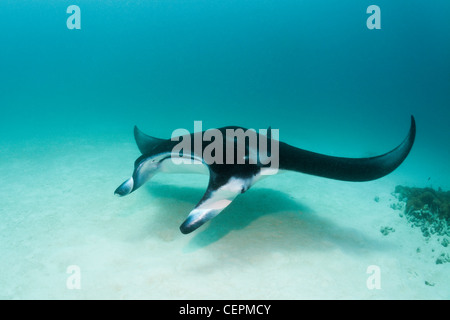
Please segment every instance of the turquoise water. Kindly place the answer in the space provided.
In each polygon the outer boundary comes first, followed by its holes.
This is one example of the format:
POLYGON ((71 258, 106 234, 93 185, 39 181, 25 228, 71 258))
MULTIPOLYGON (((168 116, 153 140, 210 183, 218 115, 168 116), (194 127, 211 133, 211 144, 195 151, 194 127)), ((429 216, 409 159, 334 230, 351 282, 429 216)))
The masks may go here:
MULTIPOLYGON (((361 209, 379 193, 391 194, 396 184, 450 188, 449 156, 450 82, 450 2, 446 1, 381 1, 373 2, 335 1, 202 0, 190 1, 20 1, 4 0, 0 2, 0 171, 2 178, 1 235, 0 297, 8 299, 35 298, 234 298, 341 298, 380 298, 364 287, 366 262, 379 255, 391 260, 392 252, 370 253, 370 259, 356 258, 354 252, 369 252, 375 245, 354 231, 367 223, 352 216, 341 222, 326 219, 351 210, 340 202, 362 189, 361 209), (417 120, 417 140, 407 160, 391 176, 363 186, 289 174, 265 180, 246 203, 243 196, 232 210, 234 216, 217 217, 223 224, 212 222, 202 235, 182 236, 177 227, 201 197, 208 178, 157 177, 155 183, 130 199, 113 198, 114 189, 131 174, 133 161, 139 155, 131 133, 135 124, 150 135, 166 138, 177 128, 193 129, 194 120, 203 120, 203 129, 232 125, 256 128, 279 128, 280 139, 307 150, 342 156, 364 156, 384 153, 399 144, 407 133, 411 113, 417 120), (357 280, 348 275, 343 282, 356 284, 343 293, 341 282, 331 280, 343 265, 320 273, 309 273, 301 292, 289 286, 288 274, 298 279, 296 266, 305 265, 303 253, 307 252, 308 266, 316 270, 324 261, 314 255, 326 250, 340 250, 364 270, 357 280), (255 269, 270 277, 272 285, 246 291, 243 279, 233 277, 238 269, 247 280, 255 269), (81 265, 84 290, 68 290, 65 285, 67 265, 81 265), (366 8, 373 3, 381 8, 381 30, 368 30, 366 8), (81 29, 68 30, 66 7, 75 4, 81 9, 81 29), (230 285, 218 290, 198 281, 206 272, 205 282, 233 278, 230 285), (287 251, 283 238, 305 242, 287 251), (328 194, 328 205, 317 204, 317 199, 320 194, 328 194), (329 193, 337 188, 350 190, 334 198, 329 193), (258 199, 272 196, 272 202, 263 206, 258 199), (113 265, 114 276, 99 276, 113 265), (267 265, 265 258, 280 261, 275 267, 267 265), (249 248, 236 248, 235 243, 249 242, 249 248), (307 216, 303 221, 293 214, 299 210, 307 216), (187 264, 189 272, 183 272, 177 261, 187 264), (285 212, 277 219, 273 212, 285 212), (326 286, 326 294, 316 288, 326 286), (179 209, 168 212, 168 205, 179 209), (341 241, 348 236, 356 241, 341 241)), ((408 279, 445 273, 434 265, 403 266, 395 270, 395 258, 385 264, 392 270, 392 291, 386 290, 381 297, 405 298, 450 297, 440 284, 432 288, 408 283, 408 279), (413 294, 395 291, 396 278, 413 294)), ((411 236, 398 230, 396 244, 411 236)), ((435 283, 448 283, 449 277, 439 276, 435 283)), ((374 237, 378 236, 379 225, 374 223, 374 237)), ((359 217, 365 209, 353 212, 359 217)))

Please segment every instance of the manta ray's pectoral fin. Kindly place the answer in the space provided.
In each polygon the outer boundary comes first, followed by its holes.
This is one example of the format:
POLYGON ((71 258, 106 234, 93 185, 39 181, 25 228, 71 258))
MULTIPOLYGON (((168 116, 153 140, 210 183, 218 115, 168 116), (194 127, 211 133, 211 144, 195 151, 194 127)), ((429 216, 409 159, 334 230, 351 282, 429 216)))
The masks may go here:
POLYGON ((161 139, 149 136, 144 133, 135 126, 134 129, 134 134, 136 143, 139 149, 142 154, 149 154, 162 142, 166 140, 162 139, 161 139))
POLYGON ((228 179, 225 184, 218 184, 215 178, 211 176, 208 188, 203 197, 193 210, 189 214, 187 218, 180 227, 182 233, 187 234, 195 230, 208 221, 215 217, 224 209, 240 194, 246 191, 248 188, 246 181, 244 180, 233 178, 228 179))

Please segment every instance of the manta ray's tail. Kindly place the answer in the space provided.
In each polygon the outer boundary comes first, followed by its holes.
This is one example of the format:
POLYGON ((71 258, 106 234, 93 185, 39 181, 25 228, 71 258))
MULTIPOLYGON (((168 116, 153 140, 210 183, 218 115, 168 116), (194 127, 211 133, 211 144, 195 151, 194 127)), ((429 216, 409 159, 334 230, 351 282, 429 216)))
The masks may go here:
POLYGON ((385 154, 378 156, 366 158, 348 158, 328 156, 296 148, 285 143, 280 143, 279 147, 280 161, 280 169, 292 170, 300 172, 324 177, 334 179, 348 181, 366 181, 378 179, 390 173, 394 170, 405 160, 411 149, 415 139, 416 128, 414 117, 411 115, 411 124, 409 134, 401 144, 391 151, 385 154))

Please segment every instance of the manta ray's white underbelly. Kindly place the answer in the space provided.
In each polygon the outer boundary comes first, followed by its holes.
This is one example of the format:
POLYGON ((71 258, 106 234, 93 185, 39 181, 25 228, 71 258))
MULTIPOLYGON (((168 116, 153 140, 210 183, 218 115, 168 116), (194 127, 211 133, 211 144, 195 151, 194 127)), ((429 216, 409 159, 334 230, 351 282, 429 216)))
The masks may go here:
POLYGON ((199 159, 183 158, 184 159, 176 158, 177 159, 168 158, 162 162, 160 168, 160 172, 169 173, 188 173, 205 174, 209 174, 209 170, 206 164, 199 159))
MULTIPOLYGON (((199 158, 193 158, 195 159, 187 158, 177 158, 175 162, 172 158, 168 158, 162 162, 159 168, 159 172, 170 173, 189 173, 202 174, 209 175, 209 169, 207 165, 199 158)), ((256 176, 251 179, 250 185, 252 185, 263 178, 283 172, 283 170, 274 169, 270 168, 261 168, 261 170, 256 176)))

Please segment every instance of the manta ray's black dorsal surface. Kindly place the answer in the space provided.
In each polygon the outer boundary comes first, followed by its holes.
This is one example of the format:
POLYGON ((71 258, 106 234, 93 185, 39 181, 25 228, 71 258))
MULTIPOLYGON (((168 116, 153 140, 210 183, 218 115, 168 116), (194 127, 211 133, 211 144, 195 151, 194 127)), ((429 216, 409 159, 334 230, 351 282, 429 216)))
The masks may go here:
POLYGON ((401 144, 391 151, 382 155, 368 158, 354 158, 334 157, 311 152, 290 146, 284 143, 280 142, 280 168, 287 170, 291 170, 314 175, 338 180, 359 182, 364 181, 376 180, 394 171, 405 159, 409 153, 415 140, 416 128, 414 117, 411 115, 411 123, 408 135, 401 144))
MULTIPOLYGON (((203 156, 208 147, 208 143, 202 142, 201 147, 197 148, 193 146, 184 151, 181 158, 190 161, 174 164, 173 158, 180 158, 180 153, 176 148, 178 141, 186 139, 192 141, 203 135, 205 131, 182 136, 177 140, 155 138, 145 134, 135 127, 134 132, 136 142, 142 154, 135 162, 132 177, 125 181, 116 189, 115 194, 121 196, 125 196, 136 190, 151 178, 156 172, 189 172, 210 174, 209 184, 203 197, 190 213, 180 228, 182 233, 190 233, 217 215, 231 203, 235 197, 247 190, 263 176, 267 176, 268 164, 260 160, 260 147, 252 148, 244 138, 245 155, 247 159, 256 153, 258 161, 242 163, 236 162, 229 163, 225 160, 230 152, 236 157, 239 141, 230 149, 224 148, 223 161, 213 162, 207 161, 203 156)), ((364 158, 350 158, 329 156, 301 149, 279 141, 272 140, 270 127, 266 135, 256 134, 258 141, 265 139, 270 147, 274 141, 278 147, 278 166, 276 172, 280 170, 287 170, 339 180, 357 182, 374 180, 382 177, 392 172, 405 160, 411 149, 415 139, 416 129, 414 117, 411 115, 411 123, 408 135, 401 144, 391 151, 379 156, 364 158)), ((240 127, 225 127, 216 129, 221 135, 224 146, 227 139, 227 130, 248 130, 240 127)))

